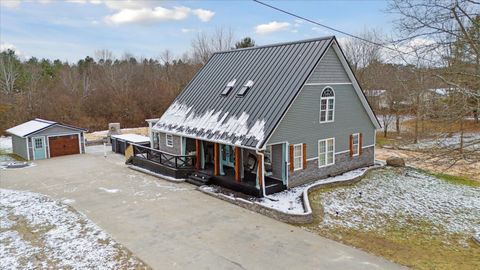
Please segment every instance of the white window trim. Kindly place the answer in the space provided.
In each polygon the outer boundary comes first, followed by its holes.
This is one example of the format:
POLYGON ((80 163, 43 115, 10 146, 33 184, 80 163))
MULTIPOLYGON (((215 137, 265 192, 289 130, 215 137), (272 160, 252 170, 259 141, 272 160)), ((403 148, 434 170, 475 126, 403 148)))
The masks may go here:
POLYGON ((357 136, 357 142, 356 147, 357 149, 356 154, 351 155, 354 156, 359 156, 360 150, 360 133, 353 133, 352 135, 352 151, 353 151, 355 144, 353 142, 354 141, 353 138, 355 136, 357 136))
POLYGON ((174 145, 173 140, 173 135, 171 134, 166 134, 166 139, 165 143, 167 147, 172 147, 172 149, 174 145), (169 138, 168 140, 169 135, 171 138, 171 144, 169 144, 169 138))
POLYGON ((324 87, 320 93, 320 104, 319 119, 319 123, 329 123, 334 122, 335 118, 335 95, 336 97, 335 90, 330 86, 326 86, 325 88, 324 87), (328 100, 331 99, 333 100, 333 111, 332 120, 328 120, 328 110, 329 112, 328 105, 328 100), (326 108, 325 112, 326 112, 324 121, 321 120, 321 113, 322 111, 321 106, 322 100, 327 100, 326 103, 326 108), (325 89, 328 89, 326 88, 330 88, 334 92, 334 96, 332 97, 322 97, 322 95, 325 89))
POLYGON ((304 156, 303 149, 303 144, 301 143, 297 144, 294 144, 293 147, 293 157, 294 171, 302 170, 303 168, 303 154, 304 156), (300 148, 300 166, 299 168, 295 168, 295 158, 298 158, 298 156, 295 156, 295 147, 296 147, 299 146, 300 148))
POLYGON ((317 146, 318 148, 318 166, 319 168, 331 166, 335 164, 335 158, 336 154, 335 149, 335 138, 333 137, 331 138, 329 138, 318 140, 317 146), (332 163, 327 163, 328 146, 327 142, 328 140, 332 140, 333 142, 333 152, 332 163), (321 141, 325 141, 325 151, 324 156, 325 154, 325 160, 326 164, 324 165, 320 165, 320 145, 319 147, 321 141))

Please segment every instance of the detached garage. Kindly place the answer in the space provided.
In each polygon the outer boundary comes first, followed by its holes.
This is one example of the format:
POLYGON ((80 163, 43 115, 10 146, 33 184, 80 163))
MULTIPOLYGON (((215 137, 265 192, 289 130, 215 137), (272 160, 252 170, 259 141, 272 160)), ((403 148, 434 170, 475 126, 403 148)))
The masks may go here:
POLYGON ((66 155, 85 153, 85 143, 84 132, 87 130, 57 122, 40 119, 37 118, 6 130, 12 137, 12 143, 13 153, 27 160, 37 160, 66 155))

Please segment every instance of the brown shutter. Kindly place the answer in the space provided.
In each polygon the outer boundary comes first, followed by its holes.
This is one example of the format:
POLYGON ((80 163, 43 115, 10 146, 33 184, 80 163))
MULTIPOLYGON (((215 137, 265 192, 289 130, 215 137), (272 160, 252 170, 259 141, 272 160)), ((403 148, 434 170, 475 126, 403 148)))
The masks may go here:
POLYGON ((302 155, 303 161, 302 159, 303 165, 303 169, 306 169, 307 167, 306 149, 306 143, 303 143, 302 146, 303 147, 302 150, 302 155))
POLYGON ((291 145, 289 147, 289 157, 290 167, 290 171, 294 172, 294 147, 295 146, 291 145))
POLYGON ((362 133, 359 133, 359 155, 362 155, 362 148, 363 144, 362 139, 362 133))
POLYGON ((349 148, 350 146, 349 150, 350 148, 349 154, 351 159, 353 156, 353 135, 351 134, 349 138, 349 148))

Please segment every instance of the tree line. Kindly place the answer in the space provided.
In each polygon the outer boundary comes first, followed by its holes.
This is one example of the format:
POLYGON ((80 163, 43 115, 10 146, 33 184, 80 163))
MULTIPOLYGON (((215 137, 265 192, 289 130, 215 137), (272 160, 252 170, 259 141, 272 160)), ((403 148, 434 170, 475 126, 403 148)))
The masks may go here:
POLYGON ((120 58, 115 58, 109 50, 96 51, 94 57, 88 56, 73 64, 55 60, 31 58, 23 61, 11 50, 0 52, 0 134, 7 128, 35 118, 41 118, 63 122, 93 130, 104 130, 109 122, 120 122, 123 127, 136 127, 145 125, 145 119, 159 117, 211 55, 215 51, 254 46, 254 41, 248 37, 234 43, 232 30, 219 28, 212 33, 199 33, 192 41, 192 53, 176 59, 170 50, 162 51, 157 59, 137 59, 132 55, 126 54, 120 58))

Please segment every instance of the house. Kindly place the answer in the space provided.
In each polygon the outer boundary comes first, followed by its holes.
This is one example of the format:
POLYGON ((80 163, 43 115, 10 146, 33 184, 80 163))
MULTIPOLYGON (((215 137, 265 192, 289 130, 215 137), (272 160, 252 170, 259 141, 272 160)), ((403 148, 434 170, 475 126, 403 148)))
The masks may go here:
POLYGON ((347 62, 345 57, 335 37, 319 38, 215 53, 185 88, 161 117, 151 127, 152 140, 157 149, 136 149, 131 163, 175 177, 188 177, 192 181, 215 184, 256 196, 262 196, 374 163, 375 132, 380 126, 347 62))
POLYGON ((12 143, 13 153, 27 160, 36 160, 65 155, 85 153, 85 139, 84 135, 85 129, 52 121, 45 120, 37 118, 33 120, 26 122, 11 128, 5 131, 12 136, 12 143))
POLYGON ((381 89, 366 89, 364 92, 369 102, 374 108, 379 109, 385 109, 389 108, 389 103, 387 94, 387 90, 381 89))

